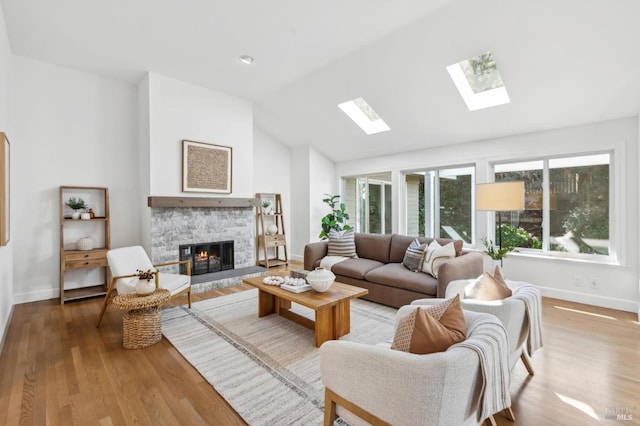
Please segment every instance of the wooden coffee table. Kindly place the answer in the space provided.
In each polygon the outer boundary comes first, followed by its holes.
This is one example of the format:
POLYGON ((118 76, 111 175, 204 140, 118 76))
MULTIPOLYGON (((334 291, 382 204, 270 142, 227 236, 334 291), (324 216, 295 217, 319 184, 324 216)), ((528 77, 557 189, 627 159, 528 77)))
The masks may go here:
POLYGON ((350 332, 350 300, 368 294, 368 290, 335 281, 327 292, 321 293, 311 290, 300 293, 294 293, 275 286, 267 285, 263 283, 264 276, 245 278, 243 282, 259 289, 258 316, 263 317, 274 313, 313 330, 315 334, 315 345, 319 348, 326 340, 334 340, 350 332), (289 310, 292 302, 305 306, 315 311, 315 321, 309 319, 289 310))

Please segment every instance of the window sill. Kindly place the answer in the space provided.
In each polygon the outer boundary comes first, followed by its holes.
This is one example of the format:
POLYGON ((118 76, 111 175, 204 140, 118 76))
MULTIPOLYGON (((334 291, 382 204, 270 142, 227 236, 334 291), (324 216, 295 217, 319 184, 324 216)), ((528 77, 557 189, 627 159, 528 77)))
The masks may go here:
POLYGON ((543 253, 525 252, 518 252, 514 251, 509 253, 509 255, 518 258, 531 258, 548 260, 587 264, 592 264, 616 266, 623 266, 616 260, 614 260, 604 256, 593 256, 593 258, 579 258, 561 254, 562 253, 554 254, 543 253))
MULTIPOLYGON (((624 266, 619 261, 610 259, 603 256, 600 256, 592 258, 580 258, 572 257, 559 253, 557 254, 539 253, 524 251, 513 251, 508 254, 508 257, 523 258, 530 258, 544 260, 566 262, 585 264, 591 264, 613 266, 624 266)), ((484 250, 469 247, 465 247, 465 251, 472 251, 484 253, 484 250)))

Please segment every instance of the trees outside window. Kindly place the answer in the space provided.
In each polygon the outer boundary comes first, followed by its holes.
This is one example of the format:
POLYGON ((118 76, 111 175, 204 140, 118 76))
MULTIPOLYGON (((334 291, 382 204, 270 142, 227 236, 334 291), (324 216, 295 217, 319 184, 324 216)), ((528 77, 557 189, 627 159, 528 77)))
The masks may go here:
POLYGON ((442 169, 418 171, 405 174, 406 197, 407 203, 407 233, 411 235, 460 239, 467 243, 472 243, 473 227, 472 189, 474 182, 475 167, 459 167, 442 169))
MULTIPOLYGON (((539 249, 550 252, 561 252, 579 254, 610 255, 610 245, 610 199, 611 153, 554 158, 526 162, 495 164, 495 181, 523 180, 525 184, 525 210, 521 212, 503 213, 503 223, 516 232, 511 232, 516 247, 539 249)), ((503 238, 510 231, 503 228, 503 238)))

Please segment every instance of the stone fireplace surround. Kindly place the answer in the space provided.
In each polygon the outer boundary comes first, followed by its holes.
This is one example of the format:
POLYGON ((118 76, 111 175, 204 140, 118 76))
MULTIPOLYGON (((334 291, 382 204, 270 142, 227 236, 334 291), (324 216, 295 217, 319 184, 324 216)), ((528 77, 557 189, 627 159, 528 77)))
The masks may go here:
MULTIPOLYGON (((203 278, 198 279, 192 278, 192 291, 196 293, 237 284, 245 277, 264 274, 264 268, 255 267, 255 219, 253 203, 241 202, 240 206, 220 207, 209 207, 211 198, 197 198, 149 197, 149 207, 151 207, 151 259, 154 264, 179 260, 178 245, 211 241, 234 240, 234 272, 226 271, 198 276, 203 278), (179 203, 158 202, 157 199, 166 199, 178 200, 197 200, 179 203), (185 204, 196 205, 195 207, 182 205, 185 204)), ((224 205, 236 204, 225 201, 224 205)), ((177 274, 177 266, 173 272, 177 274)))

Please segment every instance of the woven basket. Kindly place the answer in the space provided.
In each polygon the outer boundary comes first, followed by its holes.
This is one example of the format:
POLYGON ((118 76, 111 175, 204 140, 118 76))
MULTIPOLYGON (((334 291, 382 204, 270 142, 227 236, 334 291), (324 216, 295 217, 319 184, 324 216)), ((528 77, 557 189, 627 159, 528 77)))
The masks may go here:
POLYGON ((123 319, 123 346, 127 349, 137 349, 150 346, 160 341, 162 337, 161 322, 161 313, 157 306, 130 311, 124 314, 123 319))

